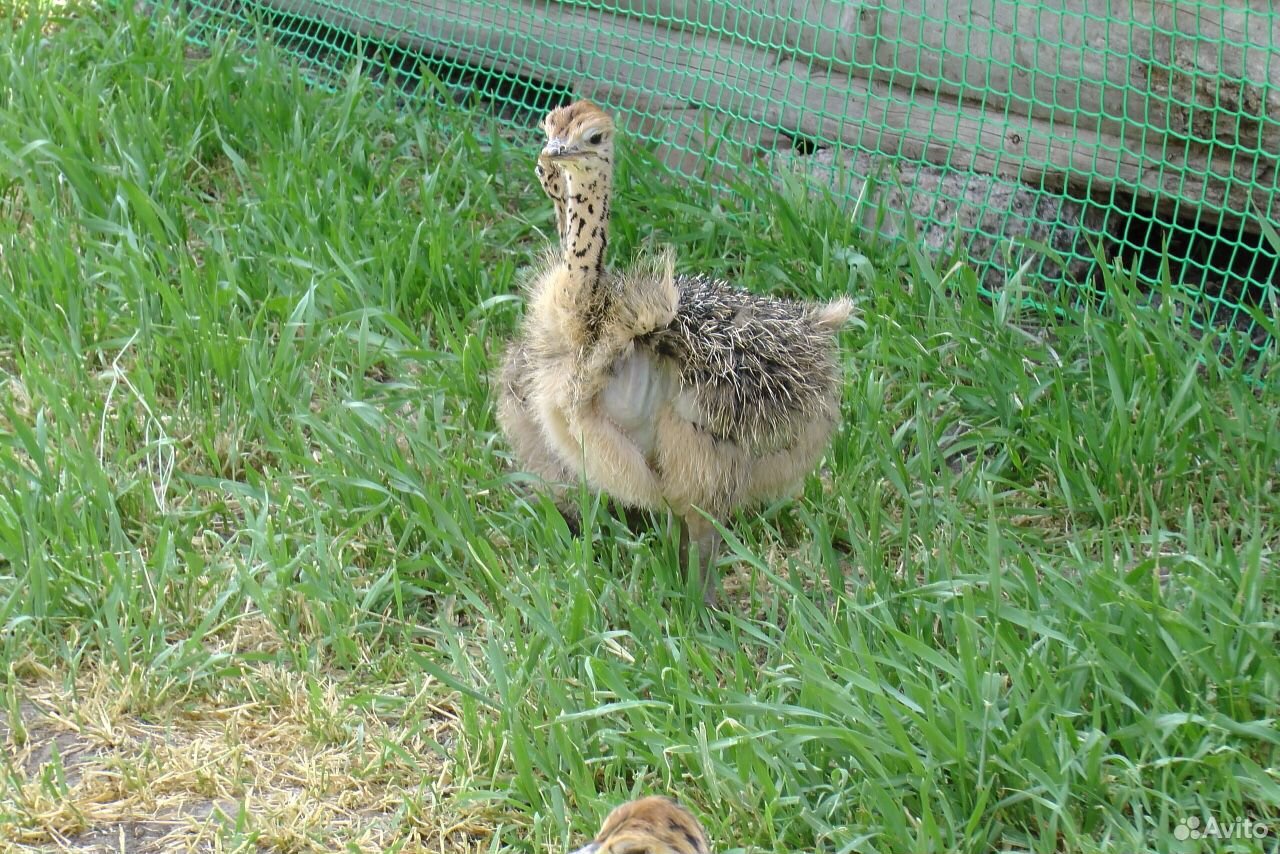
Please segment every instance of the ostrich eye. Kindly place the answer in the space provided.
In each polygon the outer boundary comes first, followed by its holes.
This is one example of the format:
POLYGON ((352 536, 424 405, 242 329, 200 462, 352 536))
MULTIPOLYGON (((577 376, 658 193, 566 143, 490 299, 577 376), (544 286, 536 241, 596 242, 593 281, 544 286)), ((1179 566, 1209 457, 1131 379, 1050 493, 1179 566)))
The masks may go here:
POLYGON ((590 135, 592 136, 588 137, 588 143, 592 145, 599 145, 603 139, 603 133, 598 131, 590 135))

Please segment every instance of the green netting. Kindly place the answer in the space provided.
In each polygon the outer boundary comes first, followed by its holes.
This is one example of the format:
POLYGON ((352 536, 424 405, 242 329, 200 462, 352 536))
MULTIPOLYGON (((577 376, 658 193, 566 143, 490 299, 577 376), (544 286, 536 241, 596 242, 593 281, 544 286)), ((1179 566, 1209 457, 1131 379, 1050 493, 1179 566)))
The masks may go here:
MULTIPOLYGON (((1098 253, 1155 280, 1165 272, 1194 298, 1187 320, 1257 352, 1271 344, 1280 267, 1266 224, 1280 219, 1280 14, 1267 2, 1021 0, 615 0, 609 3, 538 0, 188 0, 207 27, 219 32, 265 23, 276 42, 317 69, 336 70, 361 55, 410 86, 426 72, 462 92, 483 97, 508 122, 529 124, 551 106, 585 96, 612 107, 629 131, 653 142, 669 167, 690 177, 712 178, 748 163, 774 174, 801 174, 852 202, 876 187, 885 208, 910 214, 923 243, 940 250, 960 245, 990 292, 1019 270, 1052 289, 1066 284, 1091 293, 1099 282, 1098 253)), ((892 236, 899 227, 892 217, 867 223, 892 236)))

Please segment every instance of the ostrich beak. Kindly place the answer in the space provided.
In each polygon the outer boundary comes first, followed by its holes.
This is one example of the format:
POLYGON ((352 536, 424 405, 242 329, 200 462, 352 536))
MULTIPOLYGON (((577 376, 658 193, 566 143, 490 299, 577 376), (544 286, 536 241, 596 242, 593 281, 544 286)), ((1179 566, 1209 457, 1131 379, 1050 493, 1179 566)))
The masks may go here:
POLYGON ((542 151, 541 156, 553 161, 561 161, 574 159, 583 153, 573 145, 560 139, 552 139, 547 144, 542 151))

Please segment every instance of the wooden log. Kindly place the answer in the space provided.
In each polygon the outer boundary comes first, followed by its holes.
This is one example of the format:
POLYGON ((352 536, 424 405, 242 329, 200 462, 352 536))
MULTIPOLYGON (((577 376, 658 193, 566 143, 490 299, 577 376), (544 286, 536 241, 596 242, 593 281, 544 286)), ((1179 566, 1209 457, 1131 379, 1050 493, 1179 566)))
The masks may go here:
MULTIPOLYGON (((1086 15, 1104 0, 1044 0, 1036 4, 989 0, 991 24, 966 1, 932 6, 927 19, 923 0, 835 3, 828 0, 755 0, 750 9, 786 11, 767 34, 762 20, 723 33, 710 26, 676 30, 653 18, 531 0, 509 0, 500 7, 467 5, 453 0, 366 0, 362 14, 312 0, 260 0, 269 8, 310 17, 433 55, 580 88, 583 80, 607 81, 613 103, 680 103, 779 131, 878 152, 1102 196, 1117 188, 1164 212, 1193 210, 1252 230, 1251 213, 1280 220, 1276 186, 1280 152, 1280 60, 1272 61, 1280 17, 1271 18, 1271 31, 1249 24, 1259 13, 1177 2, 1134 2, 1135 17, 1127 22, 1086 15), (1145 31, 1151 47, 1148 59, 1116 58, 1107 53, 1117 38, 1125 51, 1141 43, 1145 31), (1050 22, 1070 49, 1031 37, 1050 22), (962 99, 980 81, 993 92, 984 104, 962 99), (992 33, 985 55, 975 50, 974 32, 992 33), (742 42, 741 29, 749 34, 777 50, 742 42), (810 51, 824 55, 801 61, 788 57, 810 51)), ((666 131, 653 124, 651 136, 661 142, 666 131)), ((688 0, 694 10, 710 7, 688 0)))
MULTIPOLYGON (((1247 120, 1257 118, 1269 94, 1274 117, 1280 96, 1280 15, 1264 0, 1233 4, 1191 2, 1187 0, 1134 0, 1125 13, 1111 0, 953 0, 750 0, 731 4, 718 0, 615 0, 616 14, 665 22, 670 29, 711 32, 724 39, 749 43, 808 67, 969 100, 983 100, 988 108, 1045 118, 1069 118, 1076 128, 1135 123, 1140 119, 1157 128, 1190 128, 1191 123, 1178 121, 1187 105, 1217 114, 1216 137, 1226 142, 1236 107, 1247 120)), ((1266 129, 1270 152, 1280 148, 1279 116, 1266 129)))

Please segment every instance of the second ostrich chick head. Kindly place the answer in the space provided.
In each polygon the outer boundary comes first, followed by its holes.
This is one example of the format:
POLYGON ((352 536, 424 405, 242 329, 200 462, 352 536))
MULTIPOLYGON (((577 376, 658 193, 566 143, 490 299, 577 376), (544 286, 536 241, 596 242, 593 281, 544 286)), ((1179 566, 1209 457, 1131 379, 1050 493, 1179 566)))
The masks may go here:
POLYGON ((542 124, 548 140, 539 159, 549 161, 569 175, 580 179, 602 174, 611 174, 614 154, 614 124, 610 117, 592 102, 583 100, 552 110, 542 124))
POLYGON ((620 805, 609 814, 594 841, 573 854, 709 854, 709 847, 705 832, 696 818, 676 801, 663 797, 647 797, 620 805))

